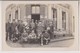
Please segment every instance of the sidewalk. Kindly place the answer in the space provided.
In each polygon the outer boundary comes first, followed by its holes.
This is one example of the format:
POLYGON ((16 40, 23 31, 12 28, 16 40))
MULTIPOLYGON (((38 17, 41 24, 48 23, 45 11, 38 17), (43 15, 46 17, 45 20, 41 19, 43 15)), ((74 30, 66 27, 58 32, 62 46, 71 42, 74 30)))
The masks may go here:
POLYGON ((65 40, 74 39, 74 37, 72 36, 68 36, 66 37, 62 37, 56 38, 51 40, 51 42, 63 41, 65 40))

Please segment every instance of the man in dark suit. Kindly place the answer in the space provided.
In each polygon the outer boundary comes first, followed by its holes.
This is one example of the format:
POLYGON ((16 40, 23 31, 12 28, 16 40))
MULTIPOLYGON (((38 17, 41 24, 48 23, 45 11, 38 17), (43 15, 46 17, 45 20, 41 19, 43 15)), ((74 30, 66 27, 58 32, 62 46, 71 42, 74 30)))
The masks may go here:
POLYGON ((50 35, 47 31, 46 29, 45 31, 41 36, 41 45, 48 44, 50 40, 50 35))
POLYGON ((50 38, 52 39, 54 34, 52 33, 54 33, 54 29, 53 22, 50 22, 49 28, 50 28, 48 31, 49 35, 50 33, 50 38))
POLYGON ((53 35, 54 31, 54 27, 53 22, 50 22, 50 31, 51 35, 50 33, 51 37, 50 37, 52 40, 54 33, 53 35))
POLYGON ((16 36, 14 34, 16 33, 16 29, 17 23, 15 19, 14 18, 11 26, 12 31, 11 29, 12 34, 11 38, 12 37, 16 36))
POLYGON ((18 20, 18 24, 17 24, 19 32, 22 33, 23 33, 23 25, 21 20, 18 20))
POLYGON ((11 40, 12 31, 11 33, 12 30, 11 28, 11 24, 12 24, 10 20, 6 23, 6 42, 8 39, 11 40))
POLYGON ((35 24, 33 18, 30 24, 31 31, 32 30, 36 29, 35 28, 35 24))

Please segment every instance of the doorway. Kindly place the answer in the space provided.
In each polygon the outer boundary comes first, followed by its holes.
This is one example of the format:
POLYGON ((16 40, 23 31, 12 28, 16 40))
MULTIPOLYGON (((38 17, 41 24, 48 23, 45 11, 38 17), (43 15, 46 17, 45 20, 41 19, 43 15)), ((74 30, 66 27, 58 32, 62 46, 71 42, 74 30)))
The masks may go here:
POLYGON ((31 10, 32 8, 31 19, 33 19, 35 23, 36 19, 38 22, 40 19, 40 5, 32 5, 31 8, 31 10))
POLYGON ((35 23, 36 19, 38 22, 40 19, 40 14, 32 14, 31 17, 31 19, 33 19, 35 23))

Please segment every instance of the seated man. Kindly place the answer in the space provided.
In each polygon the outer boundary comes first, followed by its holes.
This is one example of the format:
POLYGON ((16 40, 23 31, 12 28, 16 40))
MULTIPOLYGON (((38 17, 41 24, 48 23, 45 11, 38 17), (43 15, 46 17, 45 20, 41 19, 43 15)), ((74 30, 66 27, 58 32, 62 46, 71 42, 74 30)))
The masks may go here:
POLYGON ((50 36, 48 32, 46 31, 42 34, 41 41, 41 45, 46 44, 48 44, 50 40, 50 36))
POLYGON ((29 35, 28 38, 31 39, 35 39, 36 37, 36 35, 33 29, 32 31, 29 35))
POLYGON ((32 31, 29 35, 28 38, 28 42, 32 42, 33 40, 33 43, 36 38, 36 35, 33 29, 32 31))
POLYGON ((28 36, 28 34, 25 29, 24 30, 21 36, 21 42, 25 41, 26 42, 27 42, 28 36))

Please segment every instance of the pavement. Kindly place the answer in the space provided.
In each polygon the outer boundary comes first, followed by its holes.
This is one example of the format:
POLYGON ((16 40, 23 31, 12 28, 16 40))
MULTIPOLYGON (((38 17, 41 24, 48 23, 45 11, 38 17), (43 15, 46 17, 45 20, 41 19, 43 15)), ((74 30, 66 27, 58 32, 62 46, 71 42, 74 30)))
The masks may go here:
POLYGON ((24 48, 29 47, 29 48, 33 47, 37 48, 35 47, 67 47, 73 44, 74 40, 74 37, 72 36, 68 36, 66 37, 61 37, 53 39, 52 39, 48 45, 44 45, 42 46, 38 43, 34 44, 30 44, 26 43, 21 44, 17 42, 18 43, 14 43, 10 41, 7 41, 7 44, 11 47, 23 47, 24 48))
POLYGON ((51 42, 63 41, 65 40, 74 39, 74 37, 72 36, 65 36, 67 37, 62 37, 56 38, 51 40, 51 42))

